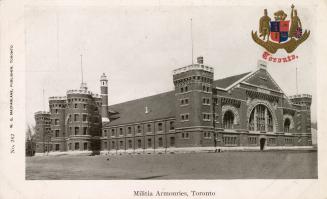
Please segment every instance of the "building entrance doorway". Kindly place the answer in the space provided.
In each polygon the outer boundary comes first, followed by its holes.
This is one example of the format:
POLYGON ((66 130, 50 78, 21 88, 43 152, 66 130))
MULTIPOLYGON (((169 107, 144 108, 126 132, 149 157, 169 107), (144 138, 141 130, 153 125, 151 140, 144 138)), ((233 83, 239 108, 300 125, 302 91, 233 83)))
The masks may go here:
POLYGON ((265 145, 266 141, 266 139, 265 138, 261 138, 260 141, 260 150, 264 150, 265 145))

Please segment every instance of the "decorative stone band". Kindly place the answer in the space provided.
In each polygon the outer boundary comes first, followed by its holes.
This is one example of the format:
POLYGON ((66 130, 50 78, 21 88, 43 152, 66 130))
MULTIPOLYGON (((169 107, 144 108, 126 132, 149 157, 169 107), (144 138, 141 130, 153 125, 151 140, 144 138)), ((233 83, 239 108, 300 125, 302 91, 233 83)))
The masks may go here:
POLYGON ((185 72, 193 70, 202 70, 213 73, 214 71, 215 70, 211 67, 200 64, 195 64, 191 65, 180 68, 173 70, 173 75, 179 74, 185 72))
POLYGON ((312 95, 306 94, 297 94, 299 95, 295 95, 289 96, 290 99, 301 98, 312 98, 312 95))

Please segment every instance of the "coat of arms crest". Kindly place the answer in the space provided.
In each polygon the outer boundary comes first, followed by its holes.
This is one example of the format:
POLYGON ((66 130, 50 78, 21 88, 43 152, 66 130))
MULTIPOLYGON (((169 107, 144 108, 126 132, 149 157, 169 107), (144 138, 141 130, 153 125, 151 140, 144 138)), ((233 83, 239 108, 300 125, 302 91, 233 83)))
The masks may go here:
POLYGON ((278 49, 285 49, 287 53, 291 53, 303 42, 309 37, 310 31, 304 30, 306 31, 302 32, 302 26, 301 21, 297 14, 297 10, 295 9, 293 4, 292 6, 291 15, 291 19, 287 21, 287 15, 282 9, 274 13, 274 21, 268 16, 267 9, 264 9, 264 16, 261 17, 259 23, 259 37, 256 31, 252 31, 252 37, 255 42, 266 49, 269 53, 276 53, 278 49))

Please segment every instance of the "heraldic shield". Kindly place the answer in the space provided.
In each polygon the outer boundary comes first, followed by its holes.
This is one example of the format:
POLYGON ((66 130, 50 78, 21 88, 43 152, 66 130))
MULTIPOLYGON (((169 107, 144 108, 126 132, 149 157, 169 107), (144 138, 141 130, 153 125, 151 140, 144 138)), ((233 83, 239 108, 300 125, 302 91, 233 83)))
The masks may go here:
POLYGON ((276 53, 278 49, 284 49, 288 53, 292 52, 303 42, 309 37, 311 31, 305 30, 302 34, 302 24, 294 5, 290 6, 292 8, 290 16, 290 20, 286 20, 287 15, 282 9, 274 13, 274 19, 276 20, 271 20, 268 14, 268 10, 264 8, 264 16, 261 17, 259 21, 259 35, 256 31, 252 31, 252 38, 256 43, 264 48, 271 53, 276 53))
POLYGON ((290 21, 274 21, 270 22, 270 36, 271 40, 280 43, 285 42, 287 41, 289 36, 288 31, 289 33, 289 27, 290 21))

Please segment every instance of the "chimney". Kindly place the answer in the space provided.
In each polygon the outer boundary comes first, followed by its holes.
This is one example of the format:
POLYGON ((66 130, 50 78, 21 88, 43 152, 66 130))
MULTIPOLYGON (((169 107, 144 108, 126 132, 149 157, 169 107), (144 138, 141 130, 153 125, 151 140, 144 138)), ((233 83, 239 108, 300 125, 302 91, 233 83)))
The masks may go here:
POLYGON ((203 57, 204 56, 200 56, 198 57, 197 58, 197 63, 199 64, 203 64, 203 60, 204 62, 203 57))

